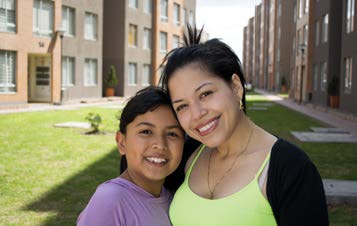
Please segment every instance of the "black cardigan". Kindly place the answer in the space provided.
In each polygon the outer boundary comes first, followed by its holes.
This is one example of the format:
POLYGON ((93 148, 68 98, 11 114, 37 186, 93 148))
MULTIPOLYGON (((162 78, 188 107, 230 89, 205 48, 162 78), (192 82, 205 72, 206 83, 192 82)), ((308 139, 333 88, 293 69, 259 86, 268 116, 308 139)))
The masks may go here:
MULTIPOLYGON (((321 178, 316 168, 307 155, 298 147, 282 139, 278 139, 276 143, 272 147, 268 172, 267 185, 267 197, 273 211, 274 216, 278 225, 285 226, 303 225, 305 226, 309 225, 313 226, 328 225, 328 215, 325 195, 321 178)), ((178 169, 166 179, 165 186, 175 192, 184 180, 184 168, 189 157, 200 144, 200 143, 192 139, 188 139, 185 144, 182 160, 178 169)))

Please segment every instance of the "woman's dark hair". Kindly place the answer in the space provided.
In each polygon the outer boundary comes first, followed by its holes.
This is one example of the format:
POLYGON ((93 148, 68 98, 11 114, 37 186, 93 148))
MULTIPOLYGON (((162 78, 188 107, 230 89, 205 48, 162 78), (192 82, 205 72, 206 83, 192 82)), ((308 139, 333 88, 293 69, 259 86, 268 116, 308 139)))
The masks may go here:
MULTIPOLYGON (((131 97, 122 111, 120 118, 119 131, 124 134, 126 134, 128 124, 134 121, 137 116, 144 114, 149 111, 153 111, 160 106, 168 106, 172 111, 175 116, 175 114, 171 104, 171 101, 167 93, 159 87, 150 86, 139 91, 132 97, 131 97)), ((172 190, 177 190, 178 186, 174 177, 178 174, 176 172, 172 177, 168 176, 165 181, 165 186, 172 190)), ((125 155, 122 155, 120 162, 120 174, 124 172, 127 168, 127 161, 125 155)))
POLYGON ((198 31, 195 27, 191 27, 188 23, 187 28, 187 32, 184 36, 184 46, 175 49, 169 52, 164 58, 163 65, 166 63, 160 79, 162 88, 166 90, 170 96, 168 82, 175 71, 187 65, 194 63, 198 63, 203 68, 214 75, 221 78, 229 84, 231 84, 231 79, 233 74, 237 74, 241 82, 243 89, 242 103, 245 111, 245 86, 246 82, 243 75, 241 63, 239 59, 232 49, 229 46, 218 39, 212 39, 200 44, 200 41, 203 28, 198 31))

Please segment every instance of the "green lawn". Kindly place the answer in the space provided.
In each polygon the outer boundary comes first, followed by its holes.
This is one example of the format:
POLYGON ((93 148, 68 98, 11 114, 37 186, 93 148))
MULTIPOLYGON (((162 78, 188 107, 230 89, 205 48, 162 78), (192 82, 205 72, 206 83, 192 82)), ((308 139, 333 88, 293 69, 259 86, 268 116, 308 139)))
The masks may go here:
MULTIPOLYGON (((94 108, 83 108, 79 110, 53 111, 0 115, 0 225, 73 225, 77 216, 84 207, 98 184, 118 175, 119 167, 119 158, 116 150, 114 135, 118 127, 118 122, 115 116, 119 110, 114 109, 94 108), (63 128, 56 128, 52 125, 59 122, 76 121, 82 121, 89 112, 100 113, 103 119, 102 130, 106 133, 101 135, 85 135, 86 130, 63 128)), ((313 160, 324 178, 351 179, 357 180, 357 163, 356 144, 324 143, 300 143, 290 135, 290 130, 307 131, 310 126, 326 126, 316 121, 277 105, 273 104, 267 111, 248 111, 248 115, 259 125, 271 132, 293 142, 304 149, 313 160)), ((329 207, 331 222, 335 225, 344 225, 357 224, 357 207, 345 206, 329 207)), ((254 95, 248 95, 249 107, 253 102, 262 102, 266 101, 262 96, 254 95)))

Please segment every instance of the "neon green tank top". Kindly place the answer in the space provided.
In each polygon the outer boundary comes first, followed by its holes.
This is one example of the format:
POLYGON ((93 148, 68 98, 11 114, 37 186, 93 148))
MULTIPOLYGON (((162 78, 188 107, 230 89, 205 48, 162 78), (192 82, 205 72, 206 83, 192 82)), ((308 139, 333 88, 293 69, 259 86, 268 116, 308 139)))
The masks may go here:
POLYGON ((258 183, 258 178, 267 162, 269 160, 270 154, 268 155, 252 181, 239 191, 226 197, 212 200, 200 197, 191 190, 188 184, 189 178, 193 167, 205 147, 203 146, 193 161, 186 174, 184 182, 177 191, 171 204, 169 212, 171 222, 173 226, 247 226, 262 225, 266 226, 277 225, 270 205, 261 192, 258 183))

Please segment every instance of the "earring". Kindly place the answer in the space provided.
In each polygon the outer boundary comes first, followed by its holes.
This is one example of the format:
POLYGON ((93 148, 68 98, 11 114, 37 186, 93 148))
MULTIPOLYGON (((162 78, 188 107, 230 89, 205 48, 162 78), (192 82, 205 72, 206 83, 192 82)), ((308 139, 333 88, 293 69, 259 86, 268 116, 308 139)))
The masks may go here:
POLYGON ((242 100, 240 100, 240 110, 244 110, 244 106, 242 100))

